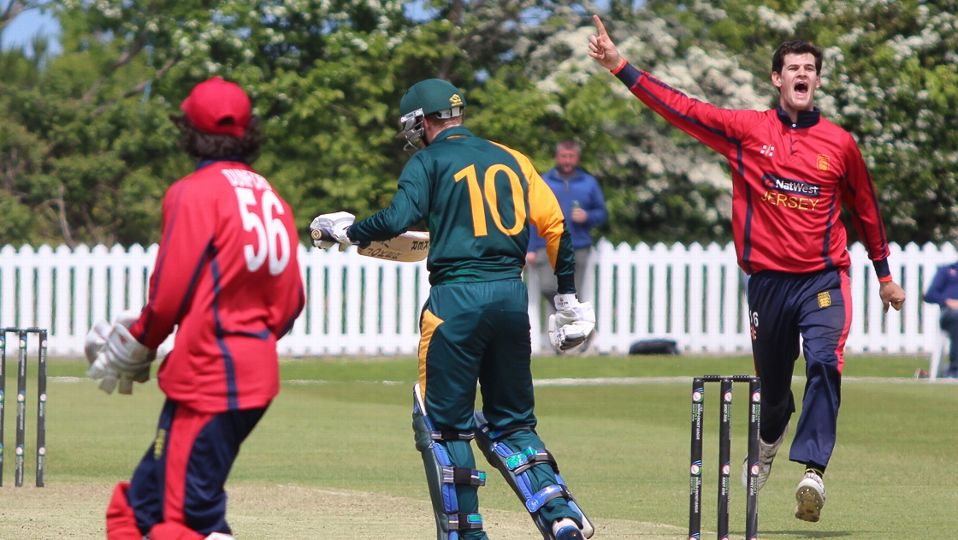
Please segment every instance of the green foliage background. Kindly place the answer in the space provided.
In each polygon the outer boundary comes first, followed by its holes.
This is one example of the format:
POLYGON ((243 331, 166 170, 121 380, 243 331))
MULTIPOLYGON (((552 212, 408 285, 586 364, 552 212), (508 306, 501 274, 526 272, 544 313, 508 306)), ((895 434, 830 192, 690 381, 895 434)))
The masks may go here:
POLYGON ((542 171, 551 167, 555 142, 572 136, 584 142, 583 165, 601 180, 611 213, 610 224, 598 233, 615 241, 727 241, 730 237, 730 184, 721 159, 647 110, 585 54, 592 12, 600 12, 627 58, 683 91, 721 106, 763 108, 775 104, 768 76, 770 55, 779 41, 799 35, 825 47, 824 85, 818 102, 824 113, 856 135, 876 182, 891 239, 899 243, 950 241, 958 231, 958 55, 958 21, 954 1, 727 0, 718 2, 612 1, 601 3, 537 0, 459 1, 227 0, 215 3, 196 0, 5 0, 0 3, 0 31, 25 9, 42 9, 59 19, 61 52, 51 55, 49 45, 38 37, 30 54, 18 49, 0 51, 0 244, 152 243, 158 239, 161 197, 169 183, 191 171, 190 159, 176 148, 176 132, 168 119, 193 84, 215 74, 241 83, 254 98, 255 111, 264 121, 268 139, 256 165, 293 205, 302 229, 318 213, 343 209, 365 216, 388 202, 407 157, 396 137, 399 98, 408 86, 425 77, 447 77, 467 92, 467 125, 479 134, 529 153, 542 171))

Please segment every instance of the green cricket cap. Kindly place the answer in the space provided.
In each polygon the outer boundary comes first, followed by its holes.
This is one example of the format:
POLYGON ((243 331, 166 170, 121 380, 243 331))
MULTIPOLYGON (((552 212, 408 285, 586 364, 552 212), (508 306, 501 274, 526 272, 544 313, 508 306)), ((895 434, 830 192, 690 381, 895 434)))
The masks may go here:
POLYGON ((456 107, 462 108, 466 104, 463 93, 448 81, 440 79, 427 79, 414 84, 403 96, 400 103, 400 115, 405 115, 418 109, 422 109, 424 115, 432 114, 440 111, 452 109, 456 107))

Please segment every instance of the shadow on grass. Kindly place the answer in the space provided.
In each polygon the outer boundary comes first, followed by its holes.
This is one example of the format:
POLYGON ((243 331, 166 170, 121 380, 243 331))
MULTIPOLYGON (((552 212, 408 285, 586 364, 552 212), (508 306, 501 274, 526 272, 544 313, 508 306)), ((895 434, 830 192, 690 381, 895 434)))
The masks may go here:
POLYGON ((853 532, 845 531, 819 531, 797 530, 781 530, 777 531, 761 530, 760 535, 764 537, 775 536, 786 537, 809 538, 820 538, 857 537, 861 537, 863 533, 868 531, 857 531, 853 532))

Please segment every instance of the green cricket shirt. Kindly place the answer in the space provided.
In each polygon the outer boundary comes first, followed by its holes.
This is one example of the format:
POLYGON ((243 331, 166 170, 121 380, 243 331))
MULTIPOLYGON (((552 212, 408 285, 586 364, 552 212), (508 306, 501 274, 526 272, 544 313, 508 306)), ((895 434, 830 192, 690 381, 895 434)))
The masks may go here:
POLYGON ((487 281, 520 278, 528 243, 530 221, 546 241, 547 253, 557 277, 559 293, 574 293, 574 253, 561 210, 553 193, 526 156, 505 146, 476 136, 460 125, 442 131, 430 144, 413 155, 402 171, 397 192, 388 207, 352 225, 348 231, 349 239, 360 243, 391 238, 404 232, 411 226, 424 220, 430 235, 430 246, 427 264, 431 285, 454 281, 487 281))

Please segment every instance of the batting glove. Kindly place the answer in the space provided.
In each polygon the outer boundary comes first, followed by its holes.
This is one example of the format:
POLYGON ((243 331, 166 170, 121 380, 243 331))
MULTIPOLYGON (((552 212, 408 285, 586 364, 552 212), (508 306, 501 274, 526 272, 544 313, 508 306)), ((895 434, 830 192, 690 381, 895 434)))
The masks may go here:
POLYGON ((574 294, 559 294, 553 297, 557 313, 549 316, 548 331, 550 341, 554 349, 559 352, 568 351, 584 343, 593 333, 595 326, 595 312, 590 302, 580 303, 574 294))
POLYGON ((340 251, 345 251, 352 243, 347 234, 347 229, 355 222, 355 216, 347 212, 342 211, 338 212, 320 215, 313 219, 310 225, 310 232, 313 245, 321 249, 327 249, 338 243, 340 251))

